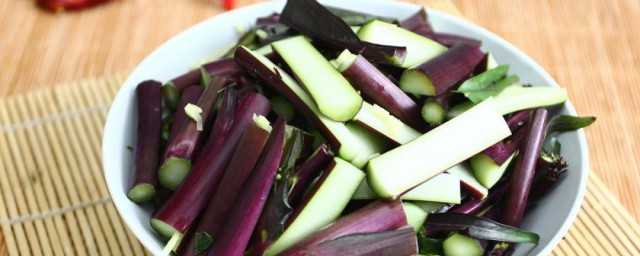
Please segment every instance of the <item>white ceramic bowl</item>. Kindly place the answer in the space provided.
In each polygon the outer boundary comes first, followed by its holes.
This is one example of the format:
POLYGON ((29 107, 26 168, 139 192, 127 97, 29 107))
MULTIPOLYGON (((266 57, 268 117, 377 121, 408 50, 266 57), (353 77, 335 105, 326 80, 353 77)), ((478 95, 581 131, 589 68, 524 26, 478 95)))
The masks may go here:
MULTIPOLYGON (((175 36, 155 50, 132 72, 119 91, 109 111, 103 139, 103 158, 106 181, 116 207, 131 230, 147 249, 155 255, 160 254, 163 243, 148 224, 153 209, 140 207, 127 199, 126 194, 129 182, 129 174, 132 162, 132 155, 126 146, 134 144, 134 88, 139 82, 149 79, 167 81, 187 71, 191 64, 204 56, 208 56, 238 39, 234 26, 238 24, 252 25, 257 17, 281 11, 285 1, 273 1, 242 8, 213 17, 198 24, 175 36)), ((522 228, 540 234, 541 240, 539 246, 525 245, 518 245, 515 255, 547 255, 561 240, 574 220, 584 196, 588 171, 588 154, 586 140, 582 131, 563 134, 559 138, 563 146, 563 153, 570 165, 570 170, 560 182, 559 186, 535 208, 527 213, 522 228)), ((455 33, 481 39, 483 43, 483 50, 490 50, 500 64, 510 64, 512 74, 518 74, 522 82, 537 85, 557 87, 557 83, 536 63, 524 53, 504 40, 488 31, 465 20, 434 10, 427 11, 436 31, 455 33)), ((399 18, 405 18, 417 11, 421 7, 401 2, 378 0, 326 0, 323 4, 384 16, 399 18)), ((572 104, 568 102, 556 110, 566 114, 576 114, 572 104)))

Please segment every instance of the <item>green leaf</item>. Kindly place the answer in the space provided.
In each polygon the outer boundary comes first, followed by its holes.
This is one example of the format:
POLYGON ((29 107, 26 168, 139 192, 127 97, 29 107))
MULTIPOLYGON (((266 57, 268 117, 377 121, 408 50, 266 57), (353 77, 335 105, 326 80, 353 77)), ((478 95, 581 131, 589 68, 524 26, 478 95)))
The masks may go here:
POLYGON ((592 124, 596 121, 596 117, 590 116, 584 117, 580 117, 565 115, 557 115, 550 120, 547 125, 546 134, 550 134, 556 132, 573 131, 582 128, 586 127, 592 124))
POLYGON ((198 232, 200 233, 196 233, 195 241, 196 245, 196 254, 199 254, 203 252, 209 248, 213 243, 213 238, 206 232, 198 232))
POLYGON ((503 65, 484 72, 467 80, 458 88, 457 92, 463 93, 466 97, 474 103, 478 103, 492 96, 494 96, 501 92, 505 88, 520 79, 516 76, 512 76, 506 77, 509 69, 509 65, 503 65))
POLYGON ((419 232, 418 232, 417 236, 419 251, 420 254, 425 255, 444 255, 443 246, 443 241, 441 240, 426 237, 425 235, 425 231, 426 231, 423 226, 419 232))
POLYGON ((435 214, 430 214, 425 222, 425 228, 432 230, 457 231, 464 230, 468 230, 468 235, 475 238, 480 239, 499 241, 503 242, 528 243, 538 244, 540 238, 538 234, 525 231, 484 218, 476 216, 454 213, 437 213, 435 214))

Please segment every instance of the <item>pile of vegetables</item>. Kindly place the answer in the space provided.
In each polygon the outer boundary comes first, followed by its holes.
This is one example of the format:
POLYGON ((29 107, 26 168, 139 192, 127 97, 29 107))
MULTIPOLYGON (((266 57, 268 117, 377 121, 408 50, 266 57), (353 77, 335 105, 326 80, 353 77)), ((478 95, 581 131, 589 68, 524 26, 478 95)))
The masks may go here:
POLYGON ((567 98, 565 89, 517 84, 518 76, 509 74, 509 66, 497 64, 491 54, 480 49, 481 42, 472 38, 433 31, 424 9, 403 21, 326 7, 313 0, 289 0, 281 13, 259 18, 254 28, 244 34, 234 49, 223 57, 165 83, 145 81, 136 88, 137 118, 135 157, 128 196, 135 203, 157 205, 149 224, 168 241, 166 252, 191 255, 506 255, 519 243, 538 243, 539 235, 518 228, 528 208, 549 192, 569 168, 561 153, 556 134, 586 127, 596 120, 592 117, 551 116, 545 108, 562 104, 567 98))

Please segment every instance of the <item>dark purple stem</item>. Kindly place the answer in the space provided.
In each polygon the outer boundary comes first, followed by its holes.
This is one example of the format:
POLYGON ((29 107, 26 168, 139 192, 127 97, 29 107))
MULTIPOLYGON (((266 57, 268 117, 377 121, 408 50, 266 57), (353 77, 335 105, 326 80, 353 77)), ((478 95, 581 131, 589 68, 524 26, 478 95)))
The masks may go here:
POLYGON ((447 212, 460 213, 465 214, 474 215, 483 209, 493 204, 502 198, 502 197, 509 188, 509 182, 504 182, 497 186, 496 186, 489 191, 488 196, 484 200, 480 200, 475 198, 472 198, 463 204, 457 205, 447 212))
MULTIPOLYGON (((236 64, 234 60, 232 58, 228 59, 224 59, 211 62, 203 65, 202 67, 212 76, 227 76, 237 74, 241 72, 241 70, 236 64)), ((171 80, 170 82, 180 93, 186 88, 193 85, 197 85, 200 83, 202 75, 200 69, 195 69, 171 80)))
POLYGON ((342 72, 345 77, 349 79, 354 87, 362 93, 365 98, 369 99, 371 103, 375 103, 390 112, 391 114, 412 127, 422 131, 427 131, 428 127, 421 117, 420 107, 395 84, 391 81, 381 72, 366 59, 359 54, 353 64, 342 72))
MULTIPOLYGON (((194 230, 195 234, 202 233, 206 233, 215 240, 220 229, 240 194, 258 159, 269 136, 269 132, 260 127, 256 123, 252 123, 246 128, 235 152, 232 157, 216 190, 208 205, 203 212, 200 220, 194 230)), ((181 252, 180 255, 197 255, 196 248, 197 241, 193 239, 189 241, 185 240, 180 243, 185 245, 180 247, 181 252)))
POLYGON ((167 145, 171 145, 172 140, 177 136, 183 125, 187 122, 188 118, 183 108, 188 104, 196 104, 198 100, 201 96, 204 90, 204 88, 200 86, 190 86, 184 90, 181 96, 181 98, 173 120, 169 137, 167 141, 167 145))
POLYGON ((484 58, 484 54, 477 45, 472 45, 462 43, 464 44, 457 44, 442 54, 414 68, 426 76, 431 82, 434 87, 435 96, 439 96, 453 89, 455 86, 472 73, 476 65, 484 58))
POLYGON ((549 115, 545 109, 540 108, 533 111, 525 128, 525 137, 520 147, 520 152, 517 157, 512 175, 510 179, 510 188, 506 195, 504 203, 504 211, 500 219, 501 223, 518 228, 523 217, 530 189, 534 179, 537 160, 538 160, 544 142, 545 136, 546 123, 549 115))
POLYGON ((297 177, 298 181, 294 184, 289 196, 289 202, 291 206, 295 208, 299 204, 301 200, 305 190, 310 186, 313 181, 328 164, 332 160, 333 156, 327 149, 326 145, 322 144, 312 156, 300 166, 300 168, 295 172, 294 177, 297 177))
POLYGON ((378 200, 354 212, 339 219, 334 223, 308 237, 280 254, 281 256, 292 255, 297 251, 306 247, 314 245, 343 236, 360 233, 379 232, 394 230, 404 226, 407 224, 401 200, 388 201, 378 200))
POLYGON ((457 44, 461 44, 462 43, 476 46, 480 46, 482 43, 481 41, 471 38, 453 34, 442 33, 438 33, 431 31, 427 31, 425 29, 413 31, 421 35, 439 43, 447 47, 452 47, 457 44))
POLYGON ((239 141, 246 126, 253 121, 253 115, 265 115, 269 113, 270 109, 270 103, 268 99, 261 95, 250 92, 245 95, 238 105, 232 127, 227 131, 222 132, 217 138, 213 138, 215 142, 203 151, 201 158, 197 161, 191 171, 169 200, 154 213, 153 218, 163 222, 175 228, 178 232, 183 233, 188 229, 211 197, 214 190, 217 186, 230 159, 239 141))
POLYGON ((162 84, 156 81, 144 81, 138 85, 136 89, 137 109, 136 141, 135 148, 135 157, 131 175, 131 188, 141 184, 149 184, 155 187, 158 183, 157 178, 157 173, 161 149, 162 133, 162 97, 161 90, 162 84))
MULTIPOLYGON (((204 90, 196 105, 202 109, 202 121, 204 129, 200 132, 197 128, 197 121, 188 118, 185 123, 170 144, 167 145, 163 157, 163 161, 171 157, 175 157, 190 160, 198 155, 202 146, 206 132, 209 128, 213 118, 214 107, 218 97, 218 93, 225 83, 225 79, 220 77, 213 77, 211 84, 204 90)), ((179 112, 184 112, 184 108, 182 109, 178 109, 179 112)))
POLYGON ((428 15, 425 8, 421 8, 420 10, 405 20, 400 22, 400 26, 415 33, 422 32, 433 32, 433 28, 429 21, 428 15))
POLYGON ((262 210, 266 201, 277 172, 281 156, 283 152, 285 136, 285 121, 283 117, 279 117, 275 123, 271 134, 269 138, 250 178, 241 195, 236 202, 225 223, 222 227, 211 249, 207 255, 243 255, 262 210))

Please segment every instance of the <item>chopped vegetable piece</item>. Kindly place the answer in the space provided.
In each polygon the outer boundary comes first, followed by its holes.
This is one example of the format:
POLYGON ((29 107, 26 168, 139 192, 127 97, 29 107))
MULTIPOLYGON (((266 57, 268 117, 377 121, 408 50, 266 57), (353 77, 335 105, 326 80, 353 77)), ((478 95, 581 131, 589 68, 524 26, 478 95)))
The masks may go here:
POLYGON ((321 113, 311 97, 305 91, 295 80, 284 71, 265 57, 249 50, 243 47, 236 49, 235 58, 237 61, 246 71, 251 73, 267 83, 273 89, 290 102, 313 124, 338 152, 342 158, 348 161, 352 161, 358 157, 364 151, 351 132, 347 129, 343 123, 334 121, 325 116, 321 113))
POLYGON ((465 102, 459 104, 452 107, 447 111, 445 119, 448 121, 456 117, 470 109, 475 106, 475 104, 469 101, 465 101, 465 102))
POLYGON ((496 164, 493 159, 484 154, 478 154, 470 159, 470 163, 473 170, 473 175, 482 186, 489 189, 493 187, 503 176, 511 162, 514 157, 515 157, 516 153, 513 153, 504 163, 500 165, 496 164))
POLYGON ((365 176, 363 172, 344 160, 336 157, 325 172, 313 189, 306 198, 306 202, 303 202, 290 219, 290 223, 282 235, 265 253, 266 256, 275 255, 289 248, 309 235, 338 218, 339 214, 343 211, 351 197, 365 176))
POLYGON ((340 56, 347 55, 346 60, 340 64, 339 70, 351 82, 354 87, 362 93, 364 98, 371 102, 380 106, 391 113, 391 114, 415 129, 422 131, 426 131, 427 127, 425 123, 419 118, 420 108, 412 99, 403 92, 381 72, 366 59, 360 55, 353 55, 346 49, 340 56))
POLYGON ((506 195, 504 203, 505 207, 500 220, 501 223, 512 226, 519 226, 524 214, 529 193, 534 179, 536 164, 541 152, 545 137, 545 130, 549 113, 544 109, 535 109, 532 113, 530 118, 526 125, 525 136, 518 153, 510 180, 510 188, 506 195))
POLYGON ((354 122, 349 122, 344 125, 348 129, 355 139, 354 138, 354 143, 359 143, 361 149, 359 153, 359 157, 351 161, 354 166, 360 169, 365 167, 369 160, 387 151, 392 147, 392 143, 387 139, 374 132, 369 129, 362 126, 354 122))
POLYGON ((567 100, 567 94, 566 89, 562 88, 540 87, 525 87, 521 85, 513 85, 506 88, 500 93, 494 97, 495 104, 500 113, 504 115, 526 109, 530 109, 555 105, 563 103, 567 100))
POLYGON ((579 117, 564 115, 557 115, 550 119, 546 129, 546 134, 550 134, 556 132, 571 131, 586 127, 592 124, 596 121, 596 118, 591 116, 585 117, 579 117))
POLYGON ((421 115, 424 121, 432 125, 438 125, 442 124, 444 120, 446 115, 446 111, 444 107, 436 102, 434 101, 426 101, 423 106, 421 110, 421 115))
POLYGON ((255 167, 241 194, 235 203, 232 210, 229 214, 208 254, 209 255, 243 255, 249 242, 252 233, 259 218, 276 175, 283 151, 285 136, 285 120, 281 115, 273 126, 273 130, 255 167))
POLYGON ((361 125, 399 145, 405 144, 419 137, 423 133, 420 133, 391 115, 384 109, 376 105, 371 105, 367 102, 363 102, 361 109, 353 119, 353 121, 361 125))
POLYGON ((185 240, 183 242, 185 249, 180 249, 183 255, 195 255, 209 248, 213 241, 218 239, 218 235, 224 223, 230 218, 229 213, 244 189, 254 167, 257 162, 266 143, 272 128, 268 123, 265 125, 257 123, 258 118, 254 118, 254 122, 250 124, 246 127, 235 151, 220 181, 220 185, 216 188, 215 192, 203 212, 199 222, 192 228, 195 233, 195 240, 191 241, 185 240), (211 240, 208 244, 198 239, 199 237, 204 239, 211 240))
POLYGON ((328 150, 326 145, 322 144, 296 171, 294 174, 294 178, 296 181, 289 193, 289 203, 294 207, 298 205, 302 199, 304 192, 304 190, 310 187, 313 181, 329 163, 332 160, 333 156, 328 150))
POLYGON ((444 53, 426 62, 421 62, 419 66, 409 69, 403 73, 400 79, 400 88, 406 92, 429 96, 439 96, 453 89, 458 83, 462 81, 471 74, 478 63, 483 59, 484 55, 478 46, 466 44, 458 44, 448 50, 444 53))
POLYGON ((524 129, 519 129, 511 136, 506 140, 495 144, 491 146, 486 149, 481 153, 491 158, 496 164, 501 165, 505 163, 518 149, 524 137, 524 129))
POLYGON ((461 43, 479 46, 483 43, 478 40, 463 36, 454 34, 429 32, 423 29, 419 29, 413 32, 426 37, 447 47, 452 47, 457 44, 461 44, 461 43))
MULTIPOLYGON (((400 197, 404 200, 412 200, 449 203, 459 204, 461 201, 461 196, 460 187, 461 181, 457 176, 450 174, 442 173, 413 188, 405 193, 400 197)), ((363 181, 354 194, 352 199, 375 199, 380 198, 376 193, 372 191, 367 182, 363 181)))
MULTIPOLYGON (((204 90, 204 88, 200 86, 191 86, 184 90, 181 96, 180 101, 177 107, 178 110, 183 110, 187 104, 196 104, 198 100, 201 96, 204 90)), ((188 120, 185 111, 176 111, 173 120, 170 130, 169 136, 167 140, 167 145, 170 144, 180 131, 182 127, 188 120)))
POLYGON ((137 114, 135 156, 133 166, 131 172, 131 181, 129 190, 127 196, 130 200, 136 203, 140 203, 148 201, 154 198, 156 191, 156 187, 158 183, 156 173, 159 163, 159 154, 161 150, 162 130, 161 110, 162 106, 161 83, 154 81, 145 81, 136 86, 136 96, 137 114))
POLYGON ((193 120, 197 122, 197 129, 198 131, 202 131, 203 127, 202 126, 202 109, 196 105, 190 104, 189 102, 184 108, 184 112, 193 120))
POLYGON ((499 185, 491 189, 487 197, 483 199, 476 199, 474 198, 465 202, 465 203, 453 207, 448 211, 454 213, 458 213, 470 215, 474 215, 478 213, 483 209, 492 205, 500 199, 505 193, 508 189, 509 185, 508 182, 504 182, 499 185))
MULTIPOLYGON (((211 76, 229 76, 238 74, 242 71, 238 66, 233 59, 223 59, 204 64, 202 67, 208 71, 211 76)), ((165 86, 174 86, 178 92, 182 92, 186 88, 190 86, 199 84, 202 78, 202 74, 200 69, 195 69, 175 78, 168 82, 165 86)))
MULTIPOLYGON (((184 167, 191 167, 185 164, 181 161, 167 161, 170 159, 181 159, 190 163, 197 158, 202 150, 206 134, 203 127, 210 127, 212 122, 215 103, 218 97, 218 91, 225 85, 225 79, 219 77, 215 77, 204 91, 197 103, 198 106, 192 105, 192 107, 186 106, 184 110, 186 114, 191 116, 192 120, 186 122, 173 140, 166 147, 163 157, 163 162, 160 168, 159 179, 160 185, 171 190, 175 190, 182 180, 176 178, 184 177, 190 171, 184 167), (173 164, 178 162, 178 166, 173 164), (203 111, 202 115, 198 114, 203 111)), ((235 97, 235 89, 225 90, 225 94, 230 94, 226 97, 235 97)))
MULTIPOLYGON (((427 38, 391 24, 382 21, 374 20, 361 27, 357 34, 362 41, 383 45, 407 46, 407 54, 404 62, 395 65, 405 68, 411 68, 426 62, 443 53, 447 50, 447 48, 427 38)), ((358 52, 351 49, 348 49, 353 52, 358 52)))
POLYGON ((278 54, 288 65, 296 76, 305 87, 318 106, 319 110, 325 115, 335 121, 347 121, 353 118, 359 111, 363 103, 363 99, 350 84, 303 36, 296 37, 279 41, 272 44, 273 48, 278 54))
POLYGON ((337 255, 346 256, 364 256, 368 255, 391 256, 408 256, 418 254, 417 242, 413 228, 408 227, 396 230, 383 232, 353 234, 341 237, 304 248, 286 255, 291 256, 333 256, 337 255))
POLYGON ((480 184, 475 178, 471 169, 467 164, 462 163, 452 167, 445 172, 454 175, 460 179, 463 188, 473 197, 477 199, 483 199, 487 197, 488 191, 485 187, 480 184))
POLYGON ((455 213, 436 213, 428 215, 425 226, 428 230, 459 231, 467 229, 469 236, 480 239, 520 243, 530 243, 537 244, 539 240, 539 235, 525 231, 477 216, 455 213))
POLYGON ((475 239, 458 233, 454 233, 446 239, 445 239, 443 243, 443 247, 444 255, 449 256, 479 256, 483 255, 483 249, 479 242, 475 239))
POLYGON ((228 130, 224 130, 215 138, 209 138, 215 141, 203 151, 203 155, 195 164, 192 170, 183 183, 188 185, 179 186, 172 196, 153 215, 151 222, 154 229, 164 236, 171 236, 170 229, 162 227, 171 227, 175 232, 184 233, 191 225, 206 204, 218 184, 229 161, 240 139, 245 128, 252 120, 253 115, 266 115, 270 110, 270 103, 265 97, 256 93, 248 92, 243 98, 238 105, 232 125, 228 130))
POLYGON ((404 212, 406 216, 407 220, 407 223, 412 227, 413 227, 416 232, 420 230, 420 229, 423 225, 428 213, 421 208, 414 204, 409 202, 404 202, 403 205, 404 212))
POLYGON ((501 140, 510 135, 510 131, 503 117, 497 112, 492 99, 490 98, 462 114, 414 140, 369 161, 367 168, 369 186, 380 196, 384 198, 396 198, 404 192, 472 156, 487 147, 501 140))
POLYGON ((334 157, 328 151, 325 145, 321 145, 316 151, 295 173, 291 174, 292 170, 287 170, 284 178, 276 182, 276 186, 268 199, 254 232, 251 249, 248 255, 263 255, 268 248, 283 232, 285 223, 290 216, 294 208, 298 206, 305 190, 310 187, 313 181, 334 157))
POLYGON ((399 200, 387 201, 379 200, 371 203, 339 219, 335 222, 314 233, 279 255, 287 255, 298 250, 330 240, 352 234, 362 233, 379 232, 393 230, 406 226, 407 222, 403 208, 403 203, 399 200))
POLYGON ((401 27, 410 31, 417 33, 424 31, 432 32, 433 30, 432 26, 429 21, 428 14, 425 8, 421 8, 419 11, 412 15, 408 18, 399 23, 401 27))
POLYGON ((407 50, 403 47, 371 44, 362 41, 345 22, 315 0, 298 0, 294 1, 287 1, 281 15, 281 21, 285 24, 304 35, 321 42, 326 45, 337 50, 341 50, 348 49, 352 52, 362 53, 364 56, 373 60, 391 64, 399 65, 404 64, 407 50))

